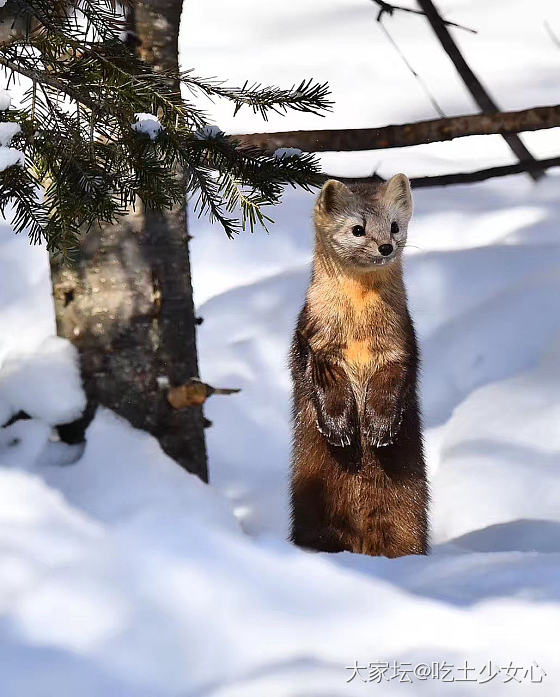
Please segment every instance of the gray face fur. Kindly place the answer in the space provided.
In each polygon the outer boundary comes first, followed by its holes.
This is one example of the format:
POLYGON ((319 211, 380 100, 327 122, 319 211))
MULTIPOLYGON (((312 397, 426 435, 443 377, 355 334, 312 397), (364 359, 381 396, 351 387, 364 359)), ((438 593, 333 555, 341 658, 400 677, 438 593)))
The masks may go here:
POLYGON ((408 178, 403 174, 397 174, 387 182, 376 187, 360 185, 346 185, 335 180, 329 180, 324 185, 315 208, 315 221, 317 233, 321 241, 328 249, 330 254, 343 265, 366 271, 391 263, 401 256, 407 237, 407 229, 413 210, 412 198, 408 178), (383 245, 393 245, 393 251, 387 256, 382 255, 378 248, 383 245), (356 236, 353 232, 356 226, 361 226, 366 233, 362 236, 356 236), (399 226, 397 233, 391 233, 392 222, 399 226))

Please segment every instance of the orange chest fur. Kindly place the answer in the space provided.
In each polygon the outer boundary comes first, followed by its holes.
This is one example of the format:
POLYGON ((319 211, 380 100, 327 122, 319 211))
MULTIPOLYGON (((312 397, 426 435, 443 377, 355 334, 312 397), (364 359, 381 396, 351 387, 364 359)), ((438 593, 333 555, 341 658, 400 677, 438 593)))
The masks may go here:
POLYGON ((349 376, 360 382, 367 379, 379 369, 390 363, 402 360, 404 353, 402 345, 397 341, 397 337, 386 337, 381 341, 376 341, 376 337, 365 339, 357 339, 348 341, 342 353, 342 358, 349 376))
POLYGON ((317 319, 317 323, 321 328, 312 344, 323 350, 328 347, 334 347, 339 359, 344 365, 353 382, 360 383, 366 381, 371 374, 387 363, 402 358, 404 351, 404 340, 403 325, 401 316, 405 307, 404 298, 404 288, 397 287, 397 293, 388 293, 388 289, 377 285, 360 282, 353 278, 327 278, 311 287, 309 296, 311 313, 317 319))
POLYGON ((343 352, 343 356, 345 363, 356 368, 361 368, 366 367, 374 361, 374 354, 371 345, 371 340, 369 339, 361 339, 351 340, 346 343, 346 347, 343 352))
POLYGON ((377 303, 352 316, 351 321, 345 325, 341 342, 341 357, 348 373, 354 382, 360 383, 365 382, 378 370, 391 363, 401 361, 406 353, 406 338, 403 329, 403 322, 397 311, 383 303, 377 303))

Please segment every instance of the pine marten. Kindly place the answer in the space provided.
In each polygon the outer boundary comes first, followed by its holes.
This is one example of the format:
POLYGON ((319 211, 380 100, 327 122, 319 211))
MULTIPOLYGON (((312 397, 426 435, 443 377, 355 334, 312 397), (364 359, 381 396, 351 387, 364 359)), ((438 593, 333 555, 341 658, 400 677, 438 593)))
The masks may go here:
POLYGON ((376 186, 348 185, 330 179, 323 187, 315 207, 315 251, 312 278, 295 332, 290 359, 294 390, 293 405, 294 439, 292 470, 292 540, 299 546, 327 552, 349 551, 390 557, 428 553, 428 493, 417 392, 418 352, 413 325, 408 311, 401 259, 413 207, 409 181, 405 175, 399 173, 387 182, 376 186))

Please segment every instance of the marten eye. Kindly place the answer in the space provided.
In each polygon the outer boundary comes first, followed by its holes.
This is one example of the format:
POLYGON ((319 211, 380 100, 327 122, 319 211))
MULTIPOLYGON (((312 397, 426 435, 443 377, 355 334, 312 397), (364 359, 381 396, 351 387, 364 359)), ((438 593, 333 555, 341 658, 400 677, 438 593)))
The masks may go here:
POLYGON ((352 228, 352 234, 357 237, 363 236, 366 234, 365 231, 364 227, 360 225, 357 225, 352 228))
POLYGON ((398 234, 399 230, 399 226, 397 222, 395 221, 394 220, 391 224, 391 234, 394 235, 398 234))

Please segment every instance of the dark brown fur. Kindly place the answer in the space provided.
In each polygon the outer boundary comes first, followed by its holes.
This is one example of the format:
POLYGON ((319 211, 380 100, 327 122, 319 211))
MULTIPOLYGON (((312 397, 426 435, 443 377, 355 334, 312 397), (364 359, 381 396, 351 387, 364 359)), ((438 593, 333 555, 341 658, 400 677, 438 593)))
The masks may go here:
POLYGON ((385 267, 366 272, 336 263, 323 241, 318 228, 313 275, 305 304, 300 314, 292 346, 291 365, 294 388, 294 445, 292 475, 292 539, 298 546, 336 553, 343 550, 392 557, 408 554, 425 554, 428 550, 428 496, 417 394, 418 352, 414 329, 407 307, 400 259, 385 267))

